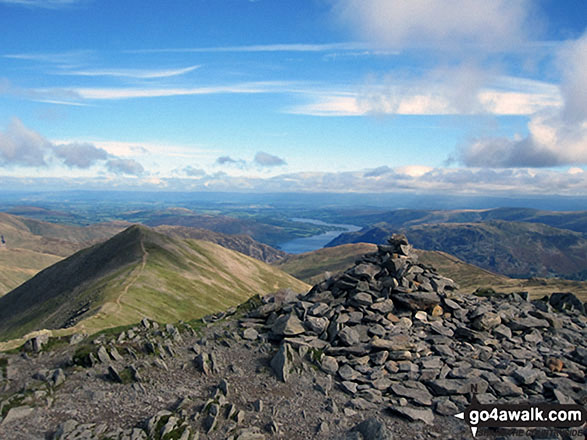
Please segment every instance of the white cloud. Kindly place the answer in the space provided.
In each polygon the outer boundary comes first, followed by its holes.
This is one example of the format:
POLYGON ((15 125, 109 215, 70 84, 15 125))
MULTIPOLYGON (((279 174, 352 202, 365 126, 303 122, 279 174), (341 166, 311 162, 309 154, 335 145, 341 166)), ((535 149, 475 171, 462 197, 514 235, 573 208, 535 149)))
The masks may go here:
POLYGON ((368 48, 368 44, 356 42, 344 42, 342 43, 312 44, 295 43, 287 44, 275 44, 257 45, 235 46, 203 47, 197 48, 178 48, 156 49, 133 50, 126 52, 135 53, 203 53, 226 52, 319 52, 342 51, 349 51, 364 50, 368 48))
POLYGON ((481 47, 485 50, 495 50, 506 47, 511 47, 524 39, 524 31, 529 14, 530 2, 526 0, 497 0, 489 1, 467 0, 420 0, 416 1, 396 0, 335 0, 334 12, 343 23, 350 25, 357 35, 380 47, 395 48, 399 49, 408 47, 413 48, 461 49, 465 47, 481 47))
MULTIPOLYGON (((536 108, 528 124, 528 133, 525 137, 517 136, 506 138, 485 138, 477 139, 458 151, 459 160, 467 166, 502 167, 546 167, 587 164, 587 74, 587 32, 579 40, 569 42, 560 49, 558 61, 562 74, 562 82, 560 88, 563 100, 561 105, 543 109, 536 108)), ((534 107, 530 104, 529 109, 534 107)))
POLYGON ((95 165, 103 165, 110 171, 116 174, 126 174, 139 175, 144 174, 144 168, 133 159, 123 159, 101 147, 89 142, 51 142, 35 131, 26 127, 20 120, 14 118, 4 131, 0 131, 0 164, 12 168, 35 167, 41 167, 49 172, 54 171, 55 166, 63 165, 69 168, 82 169, 88 169, 95 165))
POLYGON ((557 108, 563 105, 558 88, 550 84, 518 78, 491 77, 478 69, 466 65, 449 69, 443 68, 435 70, 420 78, 406 78, 389 75, 380 80, 370 78, 364 85, 337 91, 325 91, 303 90, 298 91, 310 102, 286 109, 287 113, 320 116, 406 115, 453 115, 457 114, 530 115, 548 108, 557 108), (531 90, 528 84, 535 84, 535 91, 531 90))
POLYGON ((128 175, 139 176, 143 175, 145 171, 143 167, 140 163, 133 159, 128 159, 116 158, 109 160, 106 164, 106 168, 111 172, 118 175, 128 175))
POLYGON ((264 167, 270 167, 281 166, 286 164, 285 160, 277 156, 264 152, 257 152, 254 158, 254 163, 259 166, 264 167))
POLYGON ((587 32, 585 32, 582 37, 575 41, 570 42, 562 48, 559 54, 559 63, 563 72, 563 80, 561 86, 561 91, 564 97, 565 105, 562 114, 564 120, 571 123, 575 123, 587 120, 587 32))
POLYGON ((73 88, 72 92, 84 99, 95 100, 113 100, 143 98, 149 98, 196 95, 223 94, 251 94, 281 92, 287 87, 288 83, 278 82, 254 82, 230 85, 189 88, 155 88, 151 87, 107 88, 73 88))
POLYGON ((0 0, 0 3, 10 4, 12 5, 23 6, 31 8, 56 9, 65 7, 70 6, 85 0, 0 0))
POLYGON ((108 152, 89 143, 70 143, 68 144, 53 145, 53 152, 58 158, 62 159, 65 165, 69 167, 84 168, 88 168, 98 161, 108 159, 108 152))
POLYGON ((89 178, 21 178, 9 177, 0 179, 0 186, 8 188, 16 186, 22 187, 51 189, 94 188, 103 190, 107 188, 122 188, 144 190, 157 190, 163 188, 172 191, 246 191, 263 193, 274 192, 393 193, 488 196, 544 196, 549 195, 574 196, 587 193, 587 172, 534 169, 449 168, 419 169, 393 168, 385 166, 374 169, 345 172, 306 172, 282 174, 266 178, 251 176, 234 176, 222 172, 183 178, 145 175, 137 176, 123 171, 132 171, 136 165, 128 164, 131 170, 122 165, 118 175, 89 178))
POLYGON ((14 118, 5 130, 0 132, 0 164, 4 165, 13 166, 42 167, 47 166, 46 155, 50 153, 51 143, 35 131, 29 129, 19 120, 14 118))
POLYGON ((199 68, 199 65, 189 66, 189 67, 174 69, 95 69, 73 70, 65 70, 57 73, 61 75, 83 76, 96 77, 103 76, 120 77, 140 79, 150 79, 165 78, 183 75, 199 68))

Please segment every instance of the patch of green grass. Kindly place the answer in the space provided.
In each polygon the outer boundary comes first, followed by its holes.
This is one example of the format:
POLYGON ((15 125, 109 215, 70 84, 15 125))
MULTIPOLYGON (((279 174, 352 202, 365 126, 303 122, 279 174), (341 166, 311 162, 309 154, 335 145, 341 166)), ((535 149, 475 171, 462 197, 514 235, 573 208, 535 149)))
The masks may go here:
POLYGON ((260 295, 257 294, 251 297, 246 301, 238 306, 234 317, 240 317, 263 305, 263 302, 260 295))
POLYGON ((312 362, 319 365, 324 355, 324 351, 319 349, 314 348, 310 348, 309 352, 308 353, 312 362))
POLYGON ((93 335, 94 337, 98 337, 101 335, 103 335, 107 337, 112 336, 118 336, 124 331, 126 331, 136 326, 137 324, 132 323, 134 324, 123 325, 109 328, 102 330, 98 332, 93 335))
POLYGON ((182 426, 180 427, 175 429, 170 432, 161 438, 161 440, 179 440, 186 429, 186 426, 182 426))
POLYGON ((48 352, 53 350, 58 347, 69 344, 69 338, 67 337, 50 337, 47 343, 42 346, 41 351, 44 352, 48 352))
POLYGON ((202 319, 195 319, 187 322, 185 324, 191 327, 196 333, 196 334, 201 335, 202 331, 207 325, 202 319))
POLYGON ((93 354, 95 357, 97 353, 97 347, 92 344, 87 343, 82 345, 78 346, 72 358, 73 364, 81 366, 87 368, 92 366, 92 363, 90 359, 90 355, 93 354))
POLYGON ((122 384, 128 384, 134 382, 134 379, 130 368, 129 367, 125 367, 122 371, 119 372, 119 375, 122 380, 122 384))
POLYGON ((7 376, 8 358, 0 358, 0 370, 2 373, 2 377, 4 378, 8 377, 7 376))

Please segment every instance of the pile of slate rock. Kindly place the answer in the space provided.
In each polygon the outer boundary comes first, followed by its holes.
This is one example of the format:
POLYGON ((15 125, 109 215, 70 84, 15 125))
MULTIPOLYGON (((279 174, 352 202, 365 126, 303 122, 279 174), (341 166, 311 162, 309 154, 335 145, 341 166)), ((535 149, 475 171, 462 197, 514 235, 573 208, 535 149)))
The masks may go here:
POLYGON ((582 303, 572 294, 554 294, 550 299, 529 301, 524 294, 498 294, 486 297, 460 294, 455 282, 440 275, 432 268, 417 262, 417 257, 403 235, 394 235, 374 253, 366 255, 347 271, 315 286, 304 296, 275 297, 251 313, 249 319, 263 322, 270 338, 281 345, 271 364, 279 378, 286 381, 296 369, 295 360, 301 356, 316 362, 323 371, 333 376, 340 387, 349 394, 350 404, 360 408, 384 405, 403 418, 433 423, 435 415, 454 415, 467 407, 474 396, 480 403, 534 402, 587 403, 585 376, 587 369, 587 321, 582 303))

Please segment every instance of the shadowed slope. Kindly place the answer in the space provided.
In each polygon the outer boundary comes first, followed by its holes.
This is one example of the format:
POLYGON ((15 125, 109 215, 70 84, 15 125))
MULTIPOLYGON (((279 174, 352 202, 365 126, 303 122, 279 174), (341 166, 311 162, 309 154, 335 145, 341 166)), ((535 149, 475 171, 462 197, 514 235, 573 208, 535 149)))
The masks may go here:
POLYGON ((47 269, 0 299, 0 334, 2 339, 18 337, 28 332, 45 328, 53 329, 72 326, 90 333, 104 328, 136 322, 145 316, 164 321, 196 318, 240 303, 255 294, 262 294, 288 287, 301 291, 307 289, 307 285, 292 277, 259 261, 208 242, 193 240, 181 240, 160 234, 146 227, 134 225, 105 242, 79 252, 47 269))

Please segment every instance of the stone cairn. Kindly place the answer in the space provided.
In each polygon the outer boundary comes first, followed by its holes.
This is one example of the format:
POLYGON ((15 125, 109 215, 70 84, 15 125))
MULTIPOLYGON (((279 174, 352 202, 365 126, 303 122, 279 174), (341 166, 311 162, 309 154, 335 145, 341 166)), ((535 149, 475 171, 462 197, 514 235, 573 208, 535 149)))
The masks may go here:
POLYGON ((438 274, 433 268, 419 263, 405 236, 394 235, 374 253, 365 255, 350 269, 315 286, 304 296, 273 297, 250 314, 248 319, 264 323, 270 338, 280 343, 280 348, 270 363, 278 378, 284 381, 304 364, 300 360, 304 357, 314 362, 326 373, 334 377, 339 387, 350 395, 349 407, 359 409, 377 408, 385 404, 395 415, 432 424, 435 414, 449 416, 464 410, 474 397, 481 403, 533 402, 587 403, 585 373, 587 369, 587 321, 583 310, 565 310, 559 313, 545 300, 528 301, 525 294, 498 294, 486 297, 458 294, 456 283, 438 274))

